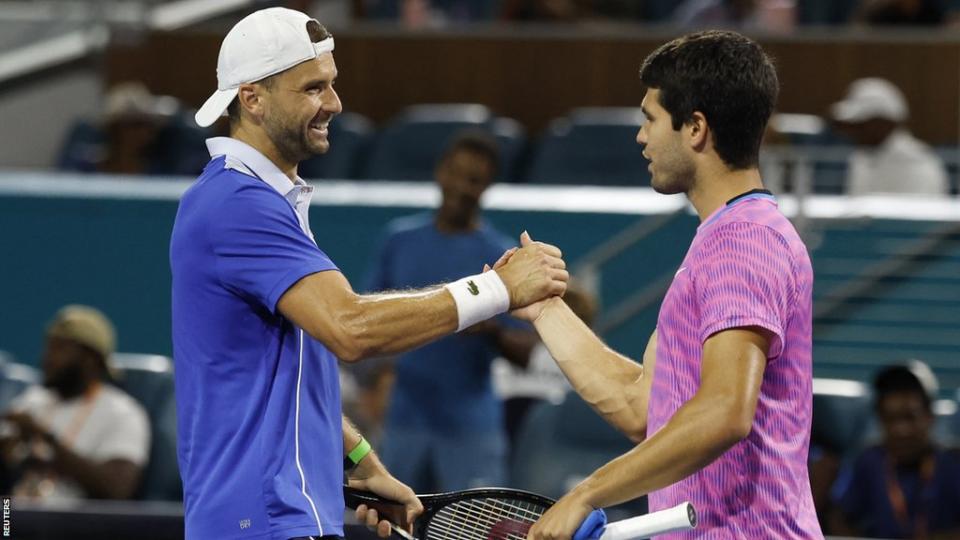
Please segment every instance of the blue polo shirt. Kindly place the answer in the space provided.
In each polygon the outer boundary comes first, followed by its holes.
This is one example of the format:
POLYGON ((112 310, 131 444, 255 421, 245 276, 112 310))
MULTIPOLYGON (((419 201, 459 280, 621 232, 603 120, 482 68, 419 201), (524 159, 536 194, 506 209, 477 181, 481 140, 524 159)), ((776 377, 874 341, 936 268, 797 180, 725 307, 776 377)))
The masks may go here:
POLYGON ((296 536, 343 534, 342 464, 343 446, 337 358, 323 345, 277 312, 277 302, 287 289, 307 274, 338 269, 313 241, 306 215, 312 189, 301 180, 291 181, 261 153, 236 139, 217 138, 207 141, 213 159, 181 199, 171 239, 173 337, 178 421, 178 459, 184 488, 185 526, 187 539, 285 539, 296 536))
MULTIPOLYGON (((392 428, 415 429, 450 435, 502 432, 503 428, 502 402, 494 393, 490 371, 492 362, 500 353, 495 343, 489 336, 467 332, 459 332, 400 355, 396 365, 397 378, 391 393, 386 423, 392 428)), ((366 283, 368 290, 390 290, 425 287, 456 280, 463 276, 479 273, 485 264, 493 264, 504 252, 515 244, 485 222, 471 232, 450 234, 437 230, 432 212, 397 218, 387 226, 366 283)), ((503 325, 525 329, 529 327, 506 314, 497 319, 503 325)))

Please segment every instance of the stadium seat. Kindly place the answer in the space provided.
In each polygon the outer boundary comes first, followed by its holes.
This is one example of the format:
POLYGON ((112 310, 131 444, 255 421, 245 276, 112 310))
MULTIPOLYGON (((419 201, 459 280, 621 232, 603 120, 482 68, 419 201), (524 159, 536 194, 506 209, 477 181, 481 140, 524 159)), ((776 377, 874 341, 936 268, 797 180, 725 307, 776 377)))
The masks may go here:
POLYGON ((958 389, 955 396, 955 401, 958 405, 958 410, 953 413, 950 424, 950 431, 952 436, 954 440, 960 442, 960 389, 958 389))
POLYGON ((525 136, 519 124, 512 120, 494 117, 488 107, 477 104, 427 104, 408 107, 376 136, 363 176, 364 178, 378 180, 431 181, 437 162, 452 138, 464 129, 474 129, 486 131, 496 138, 501 148, 501 162, 499 179, 513 179, 516 162, 523 147, 525 136))
POLYGON ((642 11, 644 20, 652 22, 665 22, 670 20, 679 3, 675 0, 645 0, 642 4, 642 11))
POLYGON ((528 174, 528 180, 535 183, 612 185, 625 186, 648 186, 650 182, 648 162, 642 155, 642 146, 636 143, 637 132, 644 118, 639 108, 585 108, 575 109, 565 118, 555 119, 535 149, 528 174))
POLYGON ((771 117, 770 128, 775 132, 785 137, 790 144, 802 147, 815 148, 829 148, 836 149, 836 154, 832 156, 819 156, 813 167, 813 179, 812 192, 820 194, 840 194, 845 191, 847 168, 847 159, 835 159, 839 156, 849 155, 853 150, 852 141, 831 129, 829 123, 820 116, 809 114, 777 113, 771 117))
MULTIPOLYGON (((634 447, 634 443, 607 423, 574 393, 568 393, 563 403, 556 405, 546 402, 540 402, 528 413, 518 436, 511 466, 511 483, 514 487, 531 491, 555 498, 560 497, 578 482, 601 466, 634 447)), ((611 519, 628 512, 639 513, 645 508, 645 503, 636 501, 611 513, 611 519)))
POLYGON ((815 378, 813 382, 813 410, 811 443, 819 446, 843 456, 859 449, 865 429, 869 422, 872 411, 870 391, 865 383, 851 380, 815 378))
POLYGON ((139 354, 119 353, 114 355, 113 360, 119 386, 138 400, 145 409, 151 421, 151 444, 149 461, 137 497, 145 500, 179 500, 183 497, 178 468, 176 450, 176 414, 172 360, 166 356, 139 354))
POLYGON ((196 124, 193 117, 194 111, 178 110, 158 132, 147 173, 151 175, 172 176, 187 176, 194 177, 200 174, 211 158, 206 146, 206 139, 213 136, 211 129, 201 127, 196 124))
MULTIPOLYGON (((157 132, 145 165, 144 174, 156 176, 194 176, 199 175, 210 158, 204 141, 212 135, 210 130, 196 125, 190 112, 181 110, 171 116, 157 132)), ((107 151, 107 136, 102 126, 88 119, 78 119, 70 128, 61 146, 57 160, 58 170, 72 171, 88 173, 97 172, 98 166, 107 151)))
POLYGON ((312 158, 302 162, 299 166, 299 175, 306 179, 350 179, 357 178, 361 161, 368 149, 372 138, 374 130, 372 122, 364 116, 357 113, 345 112, 335 117, 329 124, 329 133, 330 147, 327 153, 312 158))
POLYGON ((91 121, 81 119, 74 122, 68 130, 60 149, 57 159, 57 168, 64 171, 87 172, 96 172, 96 164, 102 159, 105 143, 105 137, 101 129, 91 121))
POLYGON ((42 379, 41 373, 36 369, 32 367, 10 361, 13 358, 0 350, 0 411, 5 410, 13 400, 24 390, 31 385, 40 383, 42 379))
POLYGON ((935 147, 935 152, 944 162, 949 181, 949 192, 951 196, 956 196, 960 191, 960 153, 956 146, 939 145, 935 147))
POLYGON ((934 405, 934 410, 935 420, 933 430, 933 436, 936 441, 943 446, 954 447, 960 442, 960 434, 957 430, 960 419, 960 412, 957 401, 950 399, 943 399, 937 401, 934 405))

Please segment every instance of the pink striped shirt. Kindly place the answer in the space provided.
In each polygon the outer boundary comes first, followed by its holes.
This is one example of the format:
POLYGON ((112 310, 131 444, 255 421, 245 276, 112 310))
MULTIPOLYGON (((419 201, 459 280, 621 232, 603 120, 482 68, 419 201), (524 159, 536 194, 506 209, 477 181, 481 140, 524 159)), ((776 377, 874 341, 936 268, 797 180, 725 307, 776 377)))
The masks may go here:
POLYGON ((703 343, 712 335, 726 329, 750 326, 763 327, 774 334, 750 434, 711 464, 683 480, 649 495, 650 511, 662 510, 688 500, 693 503, 701 520, 697 529, 663 538, 742 539, 806 539, 823 537, 814 509, 807 468, 812 406, 812 295, 813 275, 810 260, 803 242, 769 194, 749 194, 723 206, 702 223, 666 295, 659 314, 655 371, 648 411, 648 436, 662 428, 682 405, 693 397, 699 387, 703 343))

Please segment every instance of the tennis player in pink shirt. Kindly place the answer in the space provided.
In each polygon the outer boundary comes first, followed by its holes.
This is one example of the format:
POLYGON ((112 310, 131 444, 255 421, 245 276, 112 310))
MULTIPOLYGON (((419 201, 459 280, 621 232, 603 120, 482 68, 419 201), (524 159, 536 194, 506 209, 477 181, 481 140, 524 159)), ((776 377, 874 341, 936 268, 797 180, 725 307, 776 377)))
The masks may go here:
POLYGON ((636 441, 638 446, 595 471, 550 509, 528 532, 532 540, 567 540, 593 508, 608 507, 647 494, 651 511, 663 510, 688 500, 694 504, 700 519, 697 529, 665 537, 716 539, 796 539, 823 538, 813 506, 807 468, 812 406, 811 323, 813 273, 805 245, 763 185, 757 166, 761 138, 776 101, 778 82, 772 61, 754 41, 733 32, 710 31, 688 35, 665 44, 646 59, 639 75, 647 90, 642 105, 646 119, 636 139, 651 162, 652 186, 662 194, 684 193, 702 220, 661 306, 657 327, 648 343, 642 365, 606 347, 557 297, 515 312, 532 323, 577 392, 605 419, 636 441))

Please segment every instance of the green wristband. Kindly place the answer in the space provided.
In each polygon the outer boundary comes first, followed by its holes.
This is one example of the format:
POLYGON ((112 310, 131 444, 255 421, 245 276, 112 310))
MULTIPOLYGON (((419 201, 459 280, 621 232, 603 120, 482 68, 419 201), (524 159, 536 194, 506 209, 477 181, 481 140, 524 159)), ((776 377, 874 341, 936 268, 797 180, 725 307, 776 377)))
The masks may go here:
POLYGON ((355 466, 359 464, 372 450, 371 446, 365 438, 361 437, 359 442, 347 455, 348 460, 355 466))

